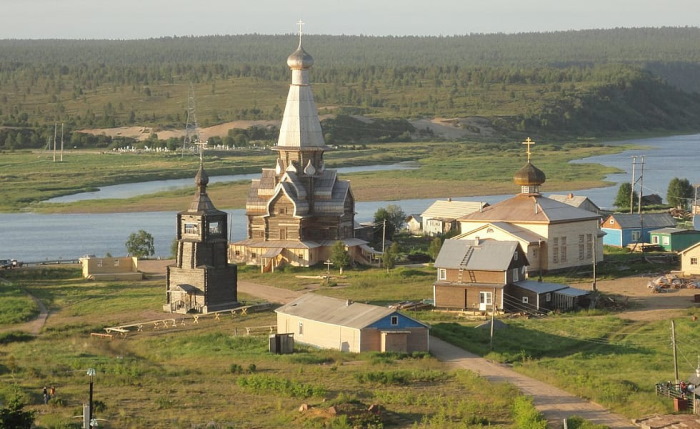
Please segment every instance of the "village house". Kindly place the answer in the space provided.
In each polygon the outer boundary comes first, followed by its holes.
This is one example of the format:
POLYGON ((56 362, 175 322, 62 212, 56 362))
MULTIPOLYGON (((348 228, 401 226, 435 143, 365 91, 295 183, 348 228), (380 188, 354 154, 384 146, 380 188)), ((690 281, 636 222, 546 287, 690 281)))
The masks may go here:
POLYGON ((618 247, 625 247, 631 244, 637 244, 641 245, 650 243, 650 232, 656 230, 664 228, 676 228, 676 221, 669 213, 643 213, 639 214, 631 213, 615 213, 608 216, 601 225, 601 230, 606 233, 603 240, 603 244, 618 247))
POLYGON ((678 252, 683 250, 700 241, 700 231, 692 229, 668 228, 655 229, 657 230, 650 231, 650 243, 653 245, 658 245, 664 250, 670 252, 678 252))
POLYGON ((601 214, 602 210, 592 201, 586 196, 576 195, 571 193, 567 194, 552 194, 548 195, 548 198, 557 201, 570 205, 574 207, 586 210, 594 213, 601 214))
POLYGON ((421 214, 423 234, 431 236, 442 235, 451 231, 459 233, 457 219, 461 217, 477 211, 487 206, 487 203, 480 202, 456 201, 450 199, 446 200, 440 200, 436 201, 421 214))
POLYGON ((523 143, 528 145, 527 153, 528 157, 527 164, 514 174, 514 182, 521 187, 521 192, 515 196, 459 218, 461 234, 455 238, 471 240, 476 238, 512 241, 519 242, 530 264, 530 271, 543 272, 566 269, 590 265, 603 260, 603 233, 600 228, 600 219, 597 213, 586 210, 545 197, 540 192, 540 187, 546 180, 545 174, 530 162, 530 145, 535 144, 529 139, 523 143))
POLYGON ((414 235, 418 235, 422 234, 423 230, 422 225, 422 216, 419 214, 409 214, 405 220, 406 224, 406 228, 408 232, 414 235))
POLYGON ((277 145, 272 149, 278 153, 274 168, 264 168, 260 178, 253 180, 246 202, 247 238, 230 244, 229 261, 260 266, 262 272, 273 271, 284 264, 307 267, 329 259, 331 247, 338 241, 342 241, 352 260, 370 264, 374 252, 365 241, 355 237, 355 200, 348 181, 338 179, 336 170, 325 168, 323 156, 328 147, 325 143, 309 80, 309 70, 313 64, 313 58, 303 49, 300 36, 298 49, 288 57, 287 64, 292 72, 292 78, 277 145))
POLYGON ((528 261, 518 241, 504 241, 476 239, 468 240, 449 239, 444 241, 434 264, 437 271, 437 277, 433 290, 434 305, 438 308, 455 309, 478 312, 503 311, 511 298, 505 289, 514 282, 526 277, 528 261))
POLYGON ((367 351, 408 353, 429 350, 429 330, 428 326, 400 313, 394 309, 344 300, 311 293, 307 293, 293 301, 277 309, 277 334, 293 334, 295 343, 304 344, 320 348, 359 353, 367 351))
POLYGON ((206 190, 209 178, 204 169, 200 150, 200 166, 195 178, 197 190, 189 208, 177 214, 177 229, 176 233, 177 247, 175 264, 167 267, 166 278, 166 302, 163 307, 164 311, 182 313, 192 312, 207 313, 238 307, 237 296, 237 266, 228 263, 227 258, 228 217, 227 213, 216 209, 209 197, 206 190))
POLYGON ((441 308, 481 313, 500 311, 534 314, 556 311, 567 311, 587 305, 589 292, 569 287, 568 285, 531 280, 527 278, 527 259, 518 241, 474 240, 449 239, 444 242, 434 265, 437 270, 437 279, 434 285, 434 300, 436 308, 441 308))
POLYGON ((681 260, 681 271, 684 276, 696 276, 700 275, 700 241, 679 252, 681 260))

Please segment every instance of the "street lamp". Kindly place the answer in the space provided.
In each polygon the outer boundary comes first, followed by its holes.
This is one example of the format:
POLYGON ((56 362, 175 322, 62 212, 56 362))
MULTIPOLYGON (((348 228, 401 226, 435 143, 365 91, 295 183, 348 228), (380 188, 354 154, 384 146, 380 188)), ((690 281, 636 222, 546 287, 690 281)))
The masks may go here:
MULTIPOLYGON (((90 427, 94 426, 93 421, 94 423, 93 416, 93 387, 94 377, 96 373, 95 368, 90 368, 87 370, 87 374, 90 378, 89 387, 89 399, 88 418, 87 422, 90 427)), ((90 428, 85 428, 88 429, 90 428)))

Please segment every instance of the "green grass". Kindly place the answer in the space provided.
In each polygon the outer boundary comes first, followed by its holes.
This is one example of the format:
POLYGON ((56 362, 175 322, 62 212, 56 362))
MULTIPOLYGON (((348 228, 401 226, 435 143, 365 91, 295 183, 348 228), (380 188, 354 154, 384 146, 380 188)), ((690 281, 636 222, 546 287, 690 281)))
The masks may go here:
MULTIPOLYGON (((53 162, 49 153, 0 152, 0 179, 5 185, 0 192, 0 211, 9 212, 24 210, 44 212, 82 212, 139 211, 179 209, 188 204, 192 194, 192 189, 177 190, 123 200, 105 200, 73 203, 47 204, 41 202, 54 197, 94 190, 100 186, 156 180, 194 177, 198 167, 198 159, 170 154, 117 154, 92 151, 68 152, 62 162, 53 162)), ((345 174, 343 178, 351 180, 354 194, 359 201, 378 201, 395 199, 399 195, 403 198, 431 198, 513 193, 517 191, 511 175, 527 161, 519 142, 505 144, 472 142, 448 143, 406 143, 368 145, 366 150, 331 150, 325 155, 328 167, 359 165, 387 164, 403 161, 418 161, 419 169, 345 174), (504 151, 510 156, 501 156, 504 151)), ((565 145, 561 147, 542 143, 535 162, 551 179, 546 185, 548 190, 583 188, 606 185, 602 180, 615 169, 589 164, 568 165, 570 160, 623 150, 586 143, 565 145)), ((206 167, 209 175, 224 175, 259 172, 263 168, 273 167, 275 156, 272 152, 237 151, 217 153, 206 157, 206 167)), ((219 208, 244 208, 249 182, 232 184, 219 184, 210 186, 211 196, 219 208)))
MULTIPOLYGON (((408 355, 389 353, 354 354, 302 347, 293 355, 272 355, 267 350, 267 336, 242 336, 246 326, 263 326, 276 323, 274 312, 264 312, 235 317, 224 316, 218 321, 211 317, 202 317, 199 322, 155 330, 149 325, 123 339, 106 340, 90 337, 90 332, 104 332, 102 328, 111 324, 154 320, 162 303, 162 280, 129 283, 113 282, 91 282, 80 279, 80 270, 64 268, 25 269, 4 273, 12 283, 29 290, 49 305, 52 314, 38 338, 10 332, 0 337, 0 401, 19 389, 30 410, 37 410, 37 428, 71 427, 87 397, 88 385, 87 368, 95 368, 94 393, 97 417, 107 420, 109 427, 130 428, 189 428, 213 422, 221 427, 242 428, 287 426, 304 428, 329 427, 350 428, 369 417, 365 414, 332 415, 326 411, 331 404, 341 410, 351 406, 362 410, 375 403, 384 407, 385 427, 419 427, 423 428, 464 427, 465 421, 497 428, 514 428, 515 417, 510 405, 518 393, 509 385, 493 385, 470 373, 449 370, 425 352, 408 355), (48 406, 42 405, 41 390, 42 385, 56 385, 58 397, 48 406), (301 402, 309 403, 313 409, 306 413, 298 413, 301 402), (377 382, 385 378, 404 381, 399 384, 377 382)), ((382 288, 391 283, 393 292, 404 286, 405 276, 387 277, 381 271, 382 288)), ((12 330, 14 323, 3 323, 0 328, 12 330)), ((381 292, 376 297, 390 296, 391 292, 381 292)))

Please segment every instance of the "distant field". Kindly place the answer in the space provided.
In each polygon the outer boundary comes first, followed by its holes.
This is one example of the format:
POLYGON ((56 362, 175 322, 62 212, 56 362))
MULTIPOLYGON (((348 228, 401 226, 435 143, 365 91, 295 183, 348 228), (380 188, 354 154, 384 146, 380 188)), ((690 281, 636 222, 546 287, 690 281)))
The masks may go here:
MULTIPOLYGON (((156 180, 194 177, 198 167, 198 157, 155 154, 118 154, 93 151, 69 152, 64 155, 64 161, 54 163, 51 152, 21 152, 0 153, 0 178, 5 186, 0 191, 0 211, 9 212, 28 210, 43 212, 102 212, 125 211, 177 210, 188 204, 192 194, 191 188, 122 200, 108 200, 61 204, 46 204, 41 201, 54 197, 93 190, 100 186, 156 180)), ((476 142, 444 143, 417 142, 367 145, 366 149, 330 151, 326 153, 327 166, 333 168, 342 166, 388 164, 404 161, 417 161, 420 169, 346 174, 341 177, 350 180, 357 201, 379 201, 412 198, 437 198, 516 193, 518 188, 512 183, 512 175, 527 162, 520 143, 502 144, 476 142)), ((590 164, 567 164, 570 160, 622 150, 625 148, 575 143, 555 147, 543 143, 538 146, 533 162, 548 175, 547 191, 605 186, 603 178, 615 170, 590 164)), ((273 168, 275 156, 272 152, 208 152, 204 162, 209 175, 221 175, 258 172, 263 168, 273 168)), ((218 208, 243 208, 249 183, 211 185, 209 191, 218 208)))

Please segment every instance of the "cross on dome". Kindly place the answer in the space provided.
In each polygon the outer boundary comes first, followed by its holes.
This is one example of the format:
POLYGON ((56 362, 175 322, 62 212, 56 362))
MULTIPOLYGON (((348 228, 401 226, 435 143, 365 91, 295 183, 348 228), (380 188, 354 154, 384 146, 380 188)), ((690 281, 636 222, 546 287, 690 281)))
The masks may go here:
POLYGON ((299 28, 299 43, 301 44, 302 37, 303 31, 303 26, 305 23, 300 19, 297 23, 297 24, 299 28))
POLYGON ((206 141, 202 142, 200 141, 196 141, 194 144, 199 146, 199 151, 200 163, 204 162, 203 161, 203 155, 204 147, 209 143, 206 141))
POLYGON ((527 157, 527 161, 530 162, 531 154, 531 145, 537 144, 534 141, 533 142, 529 136, 522 144, 527 145, 527 152, 526 150, 527 157))

